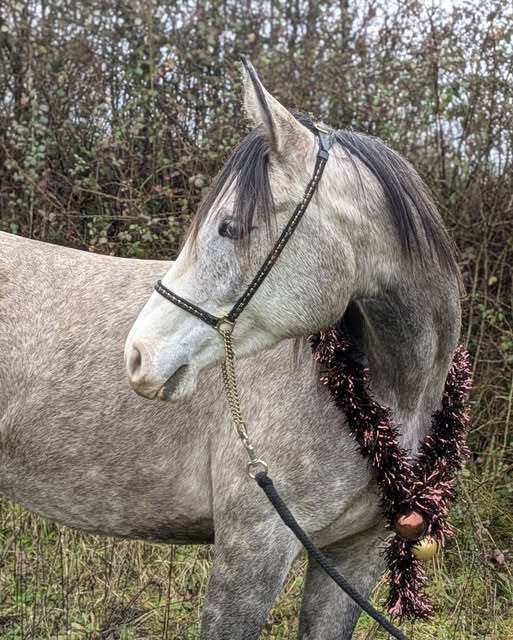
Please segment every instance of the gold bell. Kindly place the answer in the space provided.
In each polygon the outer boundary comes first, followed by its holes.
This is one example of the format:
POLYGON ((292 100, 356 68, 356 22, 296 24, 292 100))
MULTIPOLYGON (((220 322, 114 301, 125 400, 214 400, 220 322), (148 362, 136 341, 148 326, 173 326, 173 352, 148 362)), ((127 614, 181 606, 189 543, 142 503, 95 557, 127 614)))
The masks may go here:
POLYGON ((438 550, 439 546, 437 540, 433 538, 428 536, 419 541, 413 548, 413 553, 414 557, 418 560, 425 561, 431 560, 435 555, 438 550))

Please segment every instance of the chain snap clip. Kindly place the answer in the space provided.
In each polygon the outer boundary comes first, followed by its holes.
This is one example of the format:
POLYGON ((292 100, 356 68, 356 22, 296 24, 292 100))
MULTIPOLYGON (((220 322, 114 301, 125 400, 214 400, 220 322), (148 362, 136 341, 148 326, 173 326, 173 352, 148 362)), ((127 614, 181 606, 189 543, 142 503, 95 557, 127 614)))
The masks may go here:
POLYGON ((235 357, 232 340, 232 333, 235 322, 229 320, 225 317, 221 317, 215 326, 216 330, 221 334, 224 343, 225 359, 221 366, 223 382, 231 414, 233 426, 249 458, 247 469, 248 475, 254 479, 259 468, 266 474, 268 470, 268 466, 265 461, 257 457, 252 443, 249 437, 245 421, 242 416, 239 394, 235 371, 235 357))

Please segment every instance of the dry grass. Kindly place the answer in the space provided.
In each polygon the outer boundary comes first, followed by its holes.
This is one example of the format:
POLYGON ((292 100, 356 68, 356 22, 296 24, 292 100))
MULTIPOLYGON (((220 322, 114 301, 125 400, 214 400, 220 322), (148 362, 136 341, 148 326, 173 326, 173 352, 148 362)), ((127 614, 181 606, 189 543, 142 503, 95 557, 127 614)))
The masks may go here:
MULTIPOLYGON (((4 500, 0 506, 0 638, 13 640, 50 638, 74 640, 198 639, 200 610, 207 583, 210 551, 207 547, 169 547, 86 536, 43 520, 4 500)), ((430 590, 439 614, 433 622, 404 627, 413 639, 507 640, 513 638, 513 577, 511 567, 511 545, 513 538, 513 516, 511 510, 511 486, 500 487, 496 477, 485 477, 468 471, 461 483, 461 501, 452 514, 458 531, 443 556, 438 556, 431 569, 430 590), (504 562, 496 551, 504 553, 504 562)), ((268 640, 295 638, 304 564, 303 558, 297 562, 284 589, 271 614, 262 637, 268 640)), ((359 640, 385 638, 370 621, 364 617, 355 636, 359 640)), ((381 583, 376 590, 375 600, 379 604, 384 591, 381 583)))

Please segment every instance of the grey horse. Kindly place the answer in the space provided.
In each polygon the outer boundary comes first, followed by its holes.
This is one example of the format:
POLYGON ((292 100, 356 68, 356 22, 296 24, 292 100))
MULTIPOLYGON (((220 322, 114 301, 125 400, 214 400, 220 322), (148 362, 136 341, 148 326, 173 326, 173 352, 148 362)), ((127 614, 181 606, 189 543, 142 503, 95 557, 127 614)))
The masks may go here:
MULTIPOLYGON (((0 233, 0 493, 42 516, 87 532, 172 543, 217 543, 202 631, 202 638, 255 639, 300 547, 276 517, 259 488, 245 475, 246 460, 231 429, 219 373, 214 369, 201 374, 194 398, 176 405, 146 401, 131 392, 123 366, 123 343, 155 280, 169 268, 169 263, 104 257, 0 233)), ((251 429, 286 499, 335 564, 363 592, 368 593, 381 569, 378 553, 382 532, 379 508, 370 473, 354 449, 340 413, 333 405, 304 344, 298 357, 295 342, 288 341, 239 364, 243 406, 251 417, 251 429)), ((359 613, 313 564, 308 570, 300 623, 302 638, 349 638, 359 613)))
MULTIPOLYGON (((322 179, 305 215, 273 269, 236 322, 233 337, 240 373, 243 409, 258 455, 267 459, 273 479, 304 529, 360 591, 367 595, 380 570, 379 547, 383 534, 379 513, 379 500, 368 467, 338 424, 313 367, 300 367, 301 381, 278 380, 269 360, 244 360, 295 339, 301 341, 301 363, 309 358, 303 337, 339 321, 355 344, 355 353, 369 369, 371 393, 381 403, 390 407, 402 433, 402 444, 413 452, 430 427, 432 414, 440 405, 444 383, 460 331, 460 280, 452 245, 439 215, 414 168, 378 140, 346 131, 331 131, 333 146, 322 179)), ((224 316, 244 292, 303 195, 314 170, 318 142, 311 119, 288 111, 264 88, 250 64, 245 67, 244 106, 255 127, 235 151, 214 182, 179 257, 161 281, 169 290, 216 316, 224 316)), ((299 547, 241 468, 241 455, 234 437, 219 423, 214 433, 216 454, 209 466, 216 551, 203 618, 202 639, 255 639, 299 547)), ((130 382, 140 396, 184 403, 204 393, 202 373, 220 364, 224 358, 222 337, 210 326, 153 291, 131 330, 124 349, 130 382)), ((350 639, 359 612, 314 564, 309 566, 301 612, 300 637, 304 640, 350 639)))

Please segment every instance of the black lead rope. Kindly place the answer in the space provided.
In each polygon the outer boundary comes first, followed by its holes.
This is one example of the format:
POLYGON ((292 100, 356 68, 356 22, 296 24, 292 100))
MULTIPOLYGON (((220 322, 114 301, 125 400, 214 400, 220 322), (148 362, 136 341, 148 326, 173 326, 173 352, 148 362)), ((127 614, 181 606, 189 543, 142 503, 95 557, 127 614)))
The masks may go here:
POLYGON ((332 580, 364 611, 379 624, 394 638, 398 640, 409 640, 406 636, 376 609, 357 591, 351 585, 332 565, 326 557, 311 540, 300 526, 277 491, 270 477, 266 473, 260 472, 253 477, 262 489, 284 523, 295 535, 307 551, 310 558, 313 558, 332 580))

